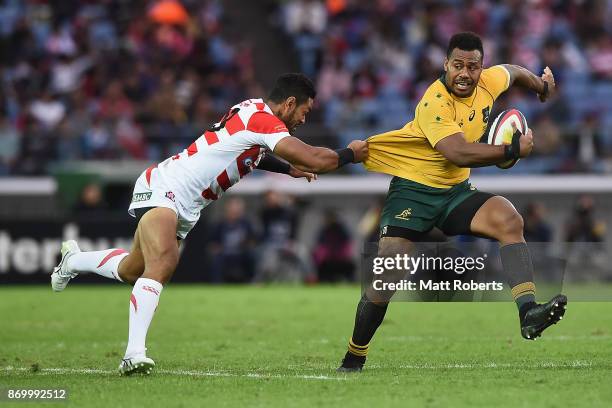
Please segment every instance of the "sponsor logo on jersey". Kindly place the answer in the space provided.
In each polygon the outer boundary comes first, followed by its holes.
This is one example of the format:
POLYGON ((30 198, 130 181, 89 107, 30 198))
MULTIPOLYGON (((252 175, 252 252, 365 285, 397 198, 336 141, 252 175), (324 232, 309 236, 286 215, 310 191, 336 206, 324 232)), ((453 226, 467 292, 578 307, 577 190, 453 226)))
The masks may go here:
POLYGON ((173 192, 171 191, 169 191, 165 193, 165 197, 169 199, 174 202, 175 202, 175 196, 173 192))
POLYGON ((472 110, 469 117, 469 121, 472 121, 475 116, 475 110, 472 110))
POLYGON ((136 193, 133 195, 132 202, 139 202, 146 201, 150 199, 152 195, 152 192, 147 192, 145 193, 136 193))
POLYGON ((401 213, 396 215, 395 217, 396 219, 409 220, 411 215, 411 208, 404 209, 401 213))

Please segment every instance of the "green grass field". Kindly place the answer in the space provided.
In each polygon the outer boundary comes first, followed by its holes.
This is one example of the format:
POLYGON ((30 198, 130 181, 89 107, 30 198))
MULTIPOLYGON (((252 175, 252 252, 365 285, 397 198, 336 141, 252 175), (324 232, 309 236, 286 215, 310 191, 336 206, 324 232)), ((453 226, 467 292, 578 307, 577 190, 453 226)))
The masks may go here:
MULTIPOLYGON (((351 332, 359 288, 351 286, 325 287, 218 287, 172 285, 165 289, 148 338, 148 354, 157 361, 154 375, 122 378, 115 372, 126 345, 129 287, 117 286, 72 286, 60 294, 53 294, 49 287, 0 287, 0 388, 68 388, 69 400, 44 406, 112 407, 301 406, 503 407, 612 406, 612 303, 570 303, 565 319, 534 342, 521 340, 514 303, 392 303, 385 321, 374 340, 364 373, 344 376, 335 372, 351 332)), ((27 407, 35 404, 21 402, 13 404, 0 400, 0 406, 27 407)))

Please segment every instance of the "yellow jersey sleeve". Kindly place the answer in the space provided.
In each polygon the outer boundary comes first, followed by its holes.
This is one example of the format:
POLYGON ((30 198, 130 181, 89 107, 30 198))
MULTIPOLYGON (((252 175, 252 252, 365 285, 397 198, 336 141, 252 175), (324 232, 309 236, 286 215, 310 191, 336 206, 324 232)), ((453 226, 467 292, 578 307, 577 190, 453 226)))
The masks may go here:
POLYGON ((456 133, 461 133, 462 131, 455 119, 455 113, 452 102, 441 93, 433 92, 431 94, 424 97, 419 104, 416 111, 415 122, 422 132, 433 148, 442 139, 456 133))
POLYGON ((501 65, 495 65, 482 71, 481 76, 481 81, 484 88, 490 93, 494 100, 498 98, 502 93, 508 89, 510 82, 510 75, 507 69, 501 65))

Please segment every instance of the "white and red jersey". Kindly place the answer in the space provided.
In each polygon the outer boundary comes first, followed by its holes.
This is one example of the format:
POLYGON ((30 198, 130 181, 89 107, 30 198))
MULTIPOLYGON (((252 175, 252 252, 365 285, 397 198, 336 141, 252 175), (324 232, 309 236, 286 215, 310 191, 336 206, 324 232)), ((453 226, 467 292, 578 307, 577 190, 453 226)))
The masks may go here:
POLYGON ((135 191, 139 198, 132 202, 131 209, 148 205, 147 200, 141 200, 146 189, 154 190, 153 181, 167 190, 165 196, 186 210, 192 218, 213 201, 217 200, 222 194, 252 170, 257 164, 266 150, 272 151, 281 139, 290 135, 284 123, 274 115, 269 106, 264 103, 262 99, 250 99, 233 106, 223 118, 197 139, 186 149, 156 165, 149 168, 143 173, 135 191))

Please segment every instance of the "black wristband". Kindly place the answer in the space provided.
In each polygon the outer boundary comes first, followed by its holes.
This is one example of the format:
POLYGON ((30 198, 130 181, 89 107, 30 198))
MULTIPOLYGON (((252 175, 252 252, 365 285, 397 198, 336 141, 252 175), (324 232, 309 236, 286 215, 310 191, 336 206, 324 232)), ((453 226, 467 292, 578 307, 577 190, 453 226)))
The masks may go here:
POLYGON ((336 149, 335 151, 338 155, 339 156, 338 161, 338 168, 339 168, 349 163, 353 163, 354 161, 354 151, 350 148, 344 148, 342 149, 336 149))
POLYGON ((547 96, 549 91, 549 86, 547 81, 543 81, 544 83, 543 87, 543 91, 540 94, 540 95, 545 96, 547 96))
POLYGON ((511 144, 505 145, 504 150, 504 160, 512 160, 520 158, 520 136, 523 134, 518 129, 513 135, 511 144))
POLYGON ((291 168, 290 164, 280 160, 274 156, 266 154, 260 160, 257 166, 258 169, 267 171, 272 172, 284 174, 289 174, 291 168))

